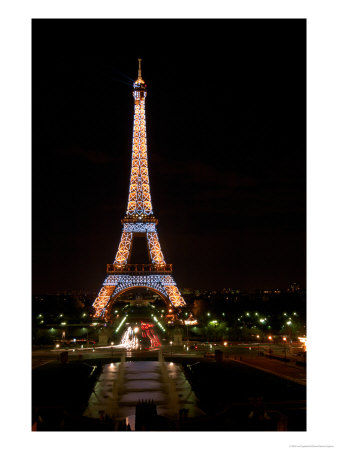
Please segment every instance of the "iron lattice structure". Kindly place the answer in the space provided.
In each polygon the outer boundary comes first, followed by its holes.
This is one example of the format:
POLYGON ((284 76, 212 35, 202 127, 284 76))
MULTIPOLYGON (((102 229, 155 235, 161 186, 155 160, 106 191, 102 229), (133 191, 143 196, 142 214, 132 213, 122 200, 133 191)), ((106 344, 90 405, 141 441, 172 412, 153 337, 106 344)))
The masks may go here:
POLYGON ((141 75, 141 60, 139 60, 138 78, 133 85, 134 112, 132 158, 129 194, 126 214, 122 222, 123 226, 122 235, 116 255, 114 263, 107 266, 107 276, 93 305, 95 309, 94 318, 106 318, 113 303, 119 295, 128 290, 138 287, 148 288, 158 293, 163 300, 176 309, 186 305, 172 276, 172 265, 165 262, 159 241, 156 226, 158 222, 153 213, 150 190, 148 168, 146 128, 145 99, 147 94, 146 85, 141 75), (129 264, 134 236, 142 236, 146 238, 150 264, 129 264))

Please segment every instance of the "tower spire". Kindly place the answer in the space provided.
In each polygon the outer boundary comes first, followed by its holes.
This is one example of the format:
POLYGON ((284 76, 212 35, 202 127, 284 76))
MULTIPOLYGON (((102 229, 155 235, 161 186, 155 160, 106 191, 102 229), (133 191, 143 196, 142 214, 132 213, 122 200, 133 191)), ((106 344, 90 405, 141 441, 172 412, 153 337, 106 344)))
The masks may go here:
POLYGON ((138 73, 138 79, 142 79, 141 70, 141 63, 142 59, 140 57, 138 60, 139 64, 138 73))

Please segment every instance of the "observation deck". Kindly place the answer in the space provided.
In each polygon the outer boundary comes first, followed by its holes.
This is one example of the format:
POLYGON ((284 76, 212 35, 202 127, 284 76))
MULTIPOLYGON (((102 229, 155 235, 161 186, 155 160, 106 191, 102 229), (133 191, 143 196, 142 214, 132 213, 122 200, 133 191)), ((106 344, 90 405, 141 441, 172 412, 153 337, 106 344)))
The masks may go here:
POLYGON ((133 215, 126 215, 121 221, 122 224, 127 223, 139 223, 137 222, 144 223, 155 223, 156 225, 158 224, 158 220, 152 215, 148 215, 142 214, 138 215, 137 214, 133 215))
POLYGON ((152 274, 172 274, 172 264, 164 264, 160 265, 150 264, 127 264, 123 265, 113 264, 107 264, 107 274, 126 274, 143 275, 151 273, 152 274))

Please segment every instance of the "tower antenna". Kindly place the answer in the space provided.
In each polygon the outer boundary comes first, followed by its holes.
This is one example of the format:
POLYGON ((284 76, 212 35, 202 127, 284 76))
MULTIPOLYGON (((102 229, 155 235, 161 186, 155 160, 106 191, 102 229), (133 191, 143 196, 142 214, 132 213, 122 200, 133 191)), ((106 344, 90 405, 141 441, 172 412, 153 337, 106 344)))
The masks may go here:
POLYGON ((142 59, 138 58, 139 63, 138 74, 138 78, 141 79, 142 79, 141 72, 141 63, 142 59))

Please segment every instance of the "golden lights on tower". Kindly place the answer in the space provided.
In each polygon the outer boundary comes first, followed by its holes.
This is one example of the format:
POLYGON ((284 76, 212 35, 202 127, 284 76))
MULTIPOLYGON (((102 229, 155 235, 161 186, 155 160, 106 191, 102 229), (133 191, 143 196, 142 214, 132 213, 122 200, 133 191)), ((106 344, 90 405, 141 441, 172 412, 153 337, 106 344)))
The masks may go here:
POLYGON ((151 288, 157 291, 175 307, 185 306, 185 302, 179 291, 171 274, 171 265, 166 264, 160 245, 156 228, 157 221, 153 215, 153 211, 150 190, 148 169, 145 100, 147 94, 146 85, 142 78, 141 67, 141 59, 139 59, 138 78, 133 84, 134 112, 131 171, 129 191, 126 215, 122 221, 123 225, 122 235, 113 265, 108 265, 108 275, 93 305, 95 309, 95 317, 104 317, 112 294, 116 299, 120 292, 135 287, 142 287, 151 288), (135 265, 129 264, 129 262, 133 239, 135 233, 146 237, 149 255, 152 264, 135 265), (145 267, 150 269, 149 275, 144 274, 145 267), (142 275, 136 267, 142 266, 142 275))

